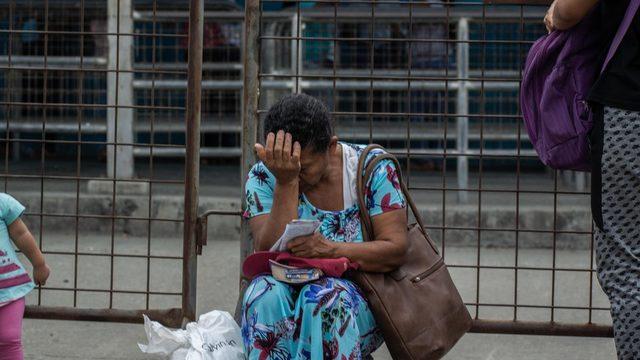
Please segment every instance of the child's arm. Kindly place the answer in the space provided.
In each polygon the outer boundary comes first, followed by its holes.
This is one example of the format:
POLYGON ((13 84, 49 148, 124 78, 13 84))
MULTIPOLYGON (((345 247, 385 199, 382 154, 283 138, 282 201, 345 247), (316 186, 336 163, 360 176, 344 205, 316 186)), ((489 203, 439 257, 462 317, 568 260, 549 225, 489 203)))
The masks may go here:
POLYGON ((45 285, 50 273, 50 270, 46 263, 43 255, 38 247, 34 238, 27 227, 22 220, 18 218, 9 226, 9 232, 11 238, 17 247, 29 260, 33 266, 33 272, 34 282, 38 285, 45 285))

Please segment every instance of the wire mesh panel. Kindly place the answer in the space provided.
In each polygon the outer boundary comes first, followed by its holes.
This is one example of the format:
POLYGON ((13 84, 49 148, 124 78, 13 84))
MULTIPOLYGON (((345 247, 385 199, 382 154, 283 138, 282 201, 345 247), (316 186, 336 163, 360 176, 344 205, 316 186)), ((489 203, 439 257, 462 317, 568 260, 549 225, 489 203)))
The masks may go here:
MULTIPOLYGON (((241 68, 241 53, 242 13, 237 5, 220 1, 205 1, 207 10, 203 27, 203 93, 201 139, 202 146, 201 155, 208 158, 220 158, 239 157, 241 68)), ((157 39, 155 45, 151 38, 138 36, 134 47, 136 68, 149 69, 155 61, 156 68, 176 72, 174 76, 168 75, 155 79, 155 100, 171 106, 184 106, 186 99, 186 83, 179 73, 186 71, 187 49, 188 44, 185 36, 188 29, 189 14, 178 6, 163 2, 162 6, 157 7, 155 15, 151 8, 141 6, 135 23, 136 32, 148 32, 155 25, 158 33, 167 34, 167 37, 157 39)), ((184 143, 182 123, 176 121, 176 116, 172 113, 163 113, 161 117, 156 119, 156 128, 161 131, 170 143, 176 144, 184 143)), ((139 73, 134 82, 136 100, 143 104, 151 100, 152 79, 144 73, 139 73)), ((139 123, 137 131, 144 134, 149 132, 148 114, 138 114, 137 119, 139 123)), ((162 156, 176 156, 177 150, 163 152, 162 156)))
MULTIPOLYGON (((548 170, 536 157, 523 126, 519 110, 518 93, 524 59, 532 42, 546 32, 542 20, 546 7, 520 3, 496 4, 467 1, 297 1, 253 0, 247 2, 246 17, 247 47, 245 75, 245 130, 243 170, 247 171, 253 159, 250 149, 259 136, 262 118, 270 106, 285 93, 302 92, 321 98, 332 112, 338 137, 345 141, 360 143, 378 142, 401 159, 412 194, 417 200, 432 237, 438 242, 456 283, 475 321, 474 331, 604 336, 611 334, 608 304, 595 279, 592 228, 586 175, 548 170)), ((248 242, 243 245, 244 255, 251 249, 248 242)))
POLYGON ((27 297, 27 315, 34 317, 121 321, 140 321, 143 310, 168 324, 179 325, 183 319, 195 316, 195 225, 197 207, 198 143, 190 133, 199 137, 200 81, 202 29, 198 27, 203 13, 202 2, 197 0, 168 5, 166 1, 94 0, 22 1, 0 1, 0 80, 3 84, 1 122, 3 170, 1 176, 3 190, 21 201, 27 208, 24 218, 53 271, 46 286, 39 287, 27 297), (161 16, 163 10, 186 14, 179 22, 169 21, 161 16), (162 85, 174 80, 183 84, 178 91, 162 85), (193 29, 189 37, 189 15, 193 29), (194 55, 192 59, 186 59, 191 50, 194 55), (187 80, 192 88, 188 95, 187 80))

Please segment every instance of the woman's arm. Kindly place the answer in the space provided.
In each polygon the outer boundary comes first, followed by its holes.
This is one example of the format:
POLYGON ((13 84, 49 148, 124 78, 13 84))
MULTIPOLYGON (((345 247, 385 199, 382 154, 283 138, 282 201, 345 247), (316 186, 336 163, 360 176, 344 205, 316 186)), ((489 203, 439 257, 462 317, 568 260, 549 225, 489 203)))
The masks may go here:
POLYGON ((43 255, 37 245, 35 239, 21 219, 16 219, 9 227, 10 236, 16 246, 29 260, 33 266, 34 282, 38 285, 45 285, 50 273, 50 270, 46 263, 43 255))
POLYGON ((256 216, 248 221, 254 238, 255 251, 268 251, 284 232, 286 225, 292 220, 298 217, 297 209, 298 201, 298 181, 288 184, 281 184, 276 181, 271 212, 268 214, 256 216))
POLYGON ((288 246, 291 252, 297 256, 311 258, 334 258, 345 257, 359 265, 361 270, 369 272, 386 272, 394 270, 404 262, 405 257, 408 246, 407 237, 407 218, 405 209, 399 209, 376 216, 372 218, 373 225, 376 236, 375 240, 359 243, 349 243, 329 241, 319 234, 315 234, 311 236, 298 238, 290 242, 288 246))
POLYGON ((599 0, 555 0, 550 7, 545 18, 545 24, 549 32, 556 30, 566 30, 578 24, 597 3, 599 0))
POLYGON ((270 133, 267 137, 266 146, 256 144, 256 151, 259 158, 274 175, 276 179, 272 205, 270 213, 252 218, 249 223, 254 239, 254 246, 257 251, 269 250, 285 230, 287 223, 298 217, 298 203, 300 160, 301 147, 298 142, 292 143, 292 136, 281 131, 277 135, 270 133))
POLYGON ((374 233, 376 236, 376 240, 359 243, 336 243, 336 251, 337 257, 347 257, 352 261, 358 263, 361 270, 369 272, 388 272, 395 269, 404 263, 406 253, 408 248, 407 233, 407 218, 405 209, 401 209, 379 215, 372 218, 374 233))

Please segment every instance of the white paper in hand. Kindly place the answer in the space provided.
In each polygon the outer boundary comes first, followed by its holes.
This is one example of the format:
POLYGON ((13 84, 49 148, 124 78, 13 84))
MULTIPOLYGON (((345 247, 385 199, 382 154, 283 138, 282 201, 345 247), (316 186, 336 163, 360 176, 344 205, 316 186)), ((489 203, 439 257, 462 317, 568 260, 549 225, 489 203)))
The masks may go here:
POLYGON ((287 224, 284 232, 282 235, 271 248, 270 251, 284 252, 288 250, 287 245, 290 241, 298 237, 311 235, 319 228, 320 222, 316 220, 294 220, 287 224))

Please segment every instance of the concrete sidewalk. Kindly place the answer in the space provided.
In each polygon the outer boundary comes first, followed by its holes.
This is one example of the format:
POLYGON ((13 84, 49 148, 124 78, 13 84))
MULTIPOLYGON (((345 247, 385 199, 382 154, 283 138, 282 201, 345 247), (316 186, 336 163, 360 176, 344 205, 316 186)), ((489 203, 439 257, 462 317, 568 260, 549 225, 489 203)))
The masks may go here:
MULTIPOLYGON (((115 324, 38 320, 26 320, 24 327, 25 360, 61 360, 65 359, 92 360, 144 360, 161 358, 142 354, 138 349, 136 343, 146 341, 142 325, 115 324)), ((445 358, 447 360, 615 360, 615 351, 612 339, 600 339, 564 337, 523 336, 467 334, 445 358)), ((383 348, 373 355, 375 360, 392 360, 387 351, 383 348)))
MULTIPOLYGON (((549 321, 550 311, 535 306, 551 304, 551 284, 556 286, 554 305, 564 307, 588 306, 589 278, 587 273, 576 271, 560 271, 552 278, 551 272, 542 270, 518 270, 518 288, 514 289, 515 271, 483 269, 480 273, 480 294, 476 293, 476 270, 459 268, 451 272, 466 302, 475 302, 477 297, 482 304, 508 304, 513 302, 516 292, 519 304, 534 306, 518 308, 518 318, 522 320, 549 321)), ((135 344, 145 341, 143 327, 139 325, 37 320, 25 320, 24 340, 27 359, 154 359, 140 353, 135 344)), ((615 351, 612 339, 468 334, 445 359, 473 360, 541 360, 600 360, 615 359, 615 351)), ((215 309, 233 312, 237 297, 237 280, 239 268, 239 243, 235 241, 212 242, 205 248, 198 265, 198 313, 215 309)), ((118 270, 114 274, 114 284, 120 289, 135 288, 146 282, 145 262, 117 259, 118 270)), ((151 290, 177 290, 180 285, 180 262, 174 261, 151 266, 151 290)), ((103 288, 109 284, 109 262, 100 262, 99 257, 91 257, 91 267, 79 266, 78 284, 90 284, 94 288, 103 288)), ((48 286, 69 288, 73 281, 73 264, 67 256, 49 256, 53 273, 48 286)), ((519 265, 530 269, 552 266, 553 254, 550 249, 521 249, 518 258, 519 265)), ((588 251, 560 250, 555 253, 556 266, 567 269, 579 269, 588 266, 590 259, 588 251)), ((481 249, 481 261, 482 265, 513 266, 515 259, 513 249, 481 249)), ((448 248, 446 256, 448 264, 467 265, 475 264, 477 257, 476 248, 454 248, 448 248)), ((69 292, 43 291, 42 296, 43 305, 71 306, 73 299, 69 292)), ((481 306, 479 316, 486 319, 512 319, 514 309, 498 306, 481 306)), ((563 322, 583 323, 587 321, 588 311, 555 309, 555 320, 563 322)), ((145 238, 131 237, 118 244, 120 251, 133 254, 144 253, 145 238)), ((135 308, 144 305, 144 296, 116 296, 113 303, 119 308, 135 308)), ((78 293, 78 303, 86 307, 100 307, 105 305, 106 297, 88 293, 78 293)), ((179 248, 179 240, 154 238, 154 253, 174 252, 179 248)), ((594 307, 607 307, 607 301, 595 282, 592 289, 594 307)), ((179 297, 154 297, 151 303, 156 306, 178 306, 179 297)), ((101 252, 101 237, 83 237, 83 246, 101 252)), ((71 238, 53 236, 48 245, 63 248, 74 242, 71 238)), ((593 311, 594 322, 607 324, 610 320, 607 311, 593 311)), ((391 359, 384 347, 375 354, 375 359, 391 359)), ((37 291, 29 296, 28 301, 33 304, 37 298, 37 291)))

